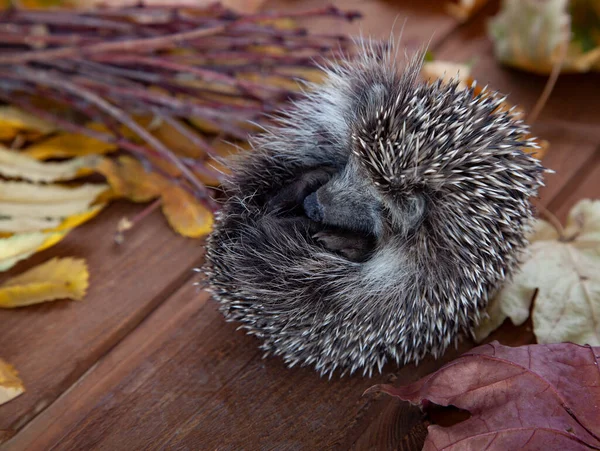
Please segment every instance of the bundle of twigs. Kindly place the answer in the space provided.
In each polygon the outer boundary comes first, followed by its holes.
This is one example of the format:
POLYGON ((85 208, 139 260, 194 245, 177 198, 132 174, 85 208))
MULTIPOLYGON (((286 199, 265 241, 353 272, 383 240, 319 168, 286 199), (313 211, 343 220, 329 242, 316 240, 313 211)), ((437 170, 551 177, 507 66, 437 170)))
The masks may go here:
POLYGON ((215 154, 211 144, 189 118, 196 117, 228 139, 247 139, 246 121, 261 123, 268 120, 264 113, 274 112, 295 94, 294 89, 284 84, 270 84, 263 81, 271 77, 282 79, 302 78, 302 70, 314 67, 322 55, 330 55, 346 50, 348 43, 344 37, 311 34, 294 24, 294 18, 327 17, 351 20, 360 15, 328 7, 297 13, 241 15, 216 4, 209 7, 143 5, 118 9, 70 10, 30 10, 10 9, 0 12, 0 100, 17 106, 70 132, 81 133, 115 144, 146 162, 149 156, 162 158, 180 171, 176 181, 213 209, 214 203, 206 186, 198 179, 197 174, 212 171, 204 162, 178 156, 135 119, 140 115, 150 115, 171 125, 210 156, 215 154), (38 105, 40 98, 60 106, 70 114, 58 114, 38 105), (103 132, 84 126, 91 121, 103 124, 109 132, 103 132), (123 133, 124 127, 141 139, 131 139, 131 133, 123 133))

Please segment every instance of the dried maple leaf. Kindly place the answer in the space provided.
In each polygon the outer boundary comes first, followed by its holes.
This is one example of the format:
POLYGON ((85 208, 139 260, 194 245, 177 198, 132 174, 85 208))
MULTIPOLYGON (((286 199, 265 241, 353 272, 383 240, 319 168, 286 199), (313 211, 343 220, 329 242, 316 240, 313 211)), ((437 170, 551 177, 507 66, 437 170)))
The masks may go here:
POLYGON ((400 388, 386 385, 372 387, 368 392, 381 391, 425 408, 431 403, 443 406, 453 406, 470 412, 470 418, 448 428, 430 424, 424 450, 507 450, 600 449, 600 373, 599 368, 600 348, 570 344, 534 345, 511 348, 494 342, 474 349, 417 382, 400 388))
POLYGON ((82 300, 87 290, 89 275, 86 263, 83 259, 67 258, 54 258, 0 284, 0 307, 7 308, 20 307, 60 299, 67 299, 82 300))
POLYGON ((481 341, 508 317, 518 326, 528 318, 534 295, 537 290, 532 315, 534 333, 539 343, 572 342, 582 344, 600 345, 600 200, 582 200, 571 210, 564 230, 558 230, 546 221, 537 220, 525 260, 520 269, 492 301, 488 309, 488 317, 476 330, 476 340, 481 341))
POLYGON ((0 405, 1 405, 11 400, 25 392, 25 389, 22 382, 18 377, 17 371, 10 365, 1 359, 0 360, 0 405))

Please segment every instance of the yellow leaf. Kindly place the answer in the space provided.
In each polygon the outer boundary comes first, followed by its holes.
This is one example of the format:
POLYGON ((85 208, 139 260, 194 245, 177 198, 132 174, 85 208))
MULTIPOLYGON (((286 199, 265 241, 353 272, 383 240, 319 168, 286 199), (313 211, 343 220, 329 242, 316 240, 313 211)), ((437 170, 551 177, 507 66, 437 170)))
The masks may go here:
POLYGON ((103 209, 106 204, 98 204, 85 211, 70 216, 66 218, 56 227, 52 229, 45 231, 48 232, 56 232, 67 231, 80 225, 86 222, 94 217, 103 209))
POLYGON ((85 260, 70 258, 54 258, 4 282, 0 287, 0 307, 7 308, 20 307, 60 299, 66 299, 83 300, 89 284, 89 274, 85 260))
POLYGON ((173 229, 183 236, 195 238, 208 234, 212 228, 213 218, 212 213, 189 194, 180 187, 175 185, 167 185, 164 189, 162 195, 162 209, 169 223, 173 229))
POLYGON ((10 233, 8 234, 39 231, 54 232, 65 231, 73 228, 87 221, 97 215, 100 210, 106 205, 100 204, 79 213, 63 218, 58 217, 54 218, 32 217, 0 217, 0 234, 10 233))
POLYGON ((40 162, 26 155, 22 155, 18 152, 0 146, 0 175, 9 178, 18 178, 35 182, 49 182, 63 180, 70 180, 89 173, 91 168, 97 164, 98 156, 92 155, 76 158, 67 161, 50 163, 40 162))
POLYGON ((38 160, 45 160, 51 158, 69 158, 94 154, 103 154, 117 150, 118 146, 101 141, 82 134, 59 133, 59 134, 37 142, 24 149, 21 154, 29 156, 38 160))
POLYGON ((128 156, 121 156, 118 160, 104 159, 94 168, 100 173, 105 176, 113 192, 114 196, 126 198, 135 202, 146 202, 158 197, 161 193, 161 188, 165 182, 164 178, 154 172, 146 171, 142 164, 136 159, 128 156))
POLYGON ((109 188, 106 184, 85 184, 74 188, 55 185, 43 185, 24 182, 6 182, 0 181, 0 211, 3 216, 23 218, 27 217, 42 218, 62 218, 81 213, 87 210, 100 194, 109 188))
POLYGON ((10 106, 0 106, 0 140, 11 140, 18 134, 24 132, 37 132, 42 134, 46 134, 54 131, 55 127, 51 124, 44 121, 17 108, 10 106))
POLYGON ((1 405, 15 398, 25 392, 24 386, 13 366, 0 359, 0 405, 1 405))
MULTIPOLYGON (((180 131, 170 124, 163 121, 158 127, 152 130, 153 135, 159 139, 171 150, 178 155, 194 158, 200 158, 203 154, 202 150, 188 138, 179 132, 180 131)), ((190 128, 182 123, 181 126, 183 127, 190 128)), ((195 133, 191 128, 189 133, 195 133)))
POLYGON ((55 234, 66 234, 66 232, 47 233, 37 232, 17 234, 10 237, 0 239, 0 271, 5 271, 21 260, 27 258, 41 248, 49 247, 47 243, 58 242, 55 234))

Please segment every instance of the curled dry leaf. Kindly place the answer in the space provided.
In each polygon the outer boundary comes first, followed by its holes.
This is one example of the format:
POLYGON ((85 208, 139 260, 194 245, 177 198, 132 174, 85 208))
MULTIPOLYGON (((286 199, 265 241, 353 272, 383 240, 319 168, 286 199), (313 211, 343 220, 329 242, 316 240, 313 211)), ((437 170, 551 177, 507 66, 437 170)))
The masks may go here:
POLYGON ((539 343, 572 342, 582 344, 600 345, 600 200, 582 200, 571 210, 564 230, 559 231, 546 221, 538 220, 531 237, 527 255, 519 271, 491 302, 487 312, 489 316, 476 331, 476 340, 481 341, 504 322, 507 317, 516 325, 522 324, 528 317, 536 290, 535 302, 532 313, 533 329, 539 343))
POLYGON ((40 162, 26 155, 22 155, 18 152, 0 146, 0 175, 7 178, 18 178, 34 182, 51 182, 69 180, 91 173, 90 168, 96 165, 98 160, 98 156, 92 155, 75 158, 62 162, 40 162))
POLYGON ((19 379, 17 371, 10 365, 1 359, 0 360, 0 405, 1 405, 15 398, 25 392, 25 389, 21 380, 19 379))
POLYGON ((113 197, 121 197, 137 202, 147 202, 160 197, 162 204, 162 210, 172 228, 181 235, 194 238, 208 234, 211 229, 213 220, 211 211, 199 202, 191 195, 178 185, 172 183, 162 176, 155 172, 147 171, 139 160, 126 156, 121 156, 117 160, 103 159, 95 169, 105 176, 111 188, 113 197))
POLYGON ((417 382, 400 388, 386 385, 372 387, 368 392, 381 391, 425 408, 430 402, 442 406, 453 406, 470 412, 471 418, 449 427, 429 425, 424 450, 514 450, 518 449, 539 450, 563 449, 574 450, 600 449, 600 422, 598 418, 600 406, 600 373, 599 368, 600 348, 570 344, 534 345, 511 348, 494 342, 474 349, 417 382))
POLYGON ((60 299, 83 300, 89 284, 89 274, 85 260, 72 258, 54 258, 0 284, 0 307, 7 308, 15 308, 60 299))
POLYGON ((204 206, 193 199, 191 195, 176 185, 166 185, 162 194, 162 210, 170 225, 175 231, 184 236, 194 238, 206 235, 212 230, 213 218, 211 211, 204 206))

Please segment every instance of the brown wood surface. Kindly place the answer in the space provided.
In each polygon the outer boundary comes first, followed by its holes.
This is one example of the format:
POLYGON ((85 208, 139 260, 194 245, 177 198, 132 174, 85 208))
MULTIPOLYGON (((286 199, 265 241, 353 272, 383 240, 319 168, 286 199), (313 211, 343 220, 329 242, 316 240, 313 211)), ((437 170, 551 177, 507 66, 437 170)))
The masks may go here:
MULTIPOLYGON (((384 396, 362 397, 363 390, 378 382, 407 383, 427 374, 474 345, 467 340, 439 360, 427 359, 418 366, 398 368, 388 364, 382 375, 367 379, 359 376, 321 380, 310 368, 287 369, 278 358, 261 359, 257 340, 237 330, 235 325, 226 323, 209 297, 192 287, 192 268, 202 261, 202 241, 176 237, 158 212, 146 220, 119 248, 111 242, 118 219, 140 208, 117 202, 93 221, 74 231, 63 243, 17 266, 14 274, 54 255, 82 256, 88 260, 92 276, 90 292, 83 302, 64 301, 16 310, 0 310, 0 356, 18 367, 28 392, 0 409, 0 448, 9 450, 150 449, 228 450, 249 449, 419 449, 426 432, 419 410, 384 396)), ((470 22, 459 27, 444 11, 441 1, 338 0, 338 6, 362 10, 366 17, 360 22, 342 25, 320 20, 307 24, 316 30, 388 37, 393 25, 396 36, 404 24, 403 44, 412 50, 428 43, 438 58, 462 62, 477 57, 474 77, 509 94, 509 100, 530 109, 544 87, 545 78, 498 66, 492 54, 492 46, 485 36, 485 19, 498 7, 495 1, 470 22)), ((600 75, 562 76, 546 108, 532 130, 552 144, 544 163, 557 172, 548 179, 538 203, 564 220, 570 208, 583 197, 600 197, 600 75)), ((514 346, 534 341, 530 323, 517 328, 507 322, 489 338, 514 346)), ((318 5, 321 1, 271 1, 265 7, 298 9, 318 5)))

